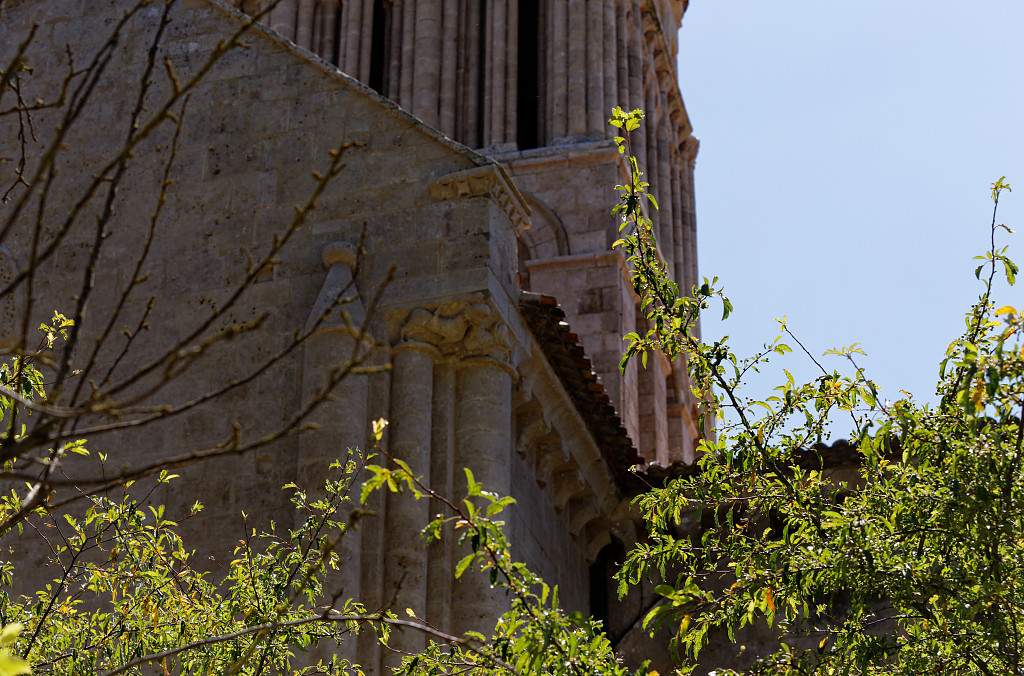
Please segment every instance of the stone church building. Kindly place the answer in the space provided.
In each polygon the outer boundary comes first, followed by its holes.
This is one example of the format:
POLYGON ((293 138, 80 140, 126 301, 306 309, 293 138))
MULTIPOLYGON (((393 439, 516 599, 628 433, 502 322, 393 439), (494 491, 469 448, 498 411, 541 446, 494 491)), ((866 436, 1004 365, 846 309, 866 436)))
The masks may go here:
MULTIPOLYGON (((331 148, 346 140, 360 144, 271 272, 252 291, 252 308, 273 308, 260 338, 268 352, 306 325, 353 276, 353 248, 365 229, 367 258, 355 279, 361 298, 351 311, 357 318, 376 283, 394 266, 372 330, 390 370, 347 379, 335 400, 317 413, 318 431, 278 442, 271 450, 203 465, 169 502, 189 505, 195 493, 210 497, 194 536, 201 548, 235 538, 242 509, 254 520, 282 519, 289 506, 279 487, 286 482, 310 483, 345 446, 366 445, 370 420, 388 418, 386 445, 443 493, 458 494, 462 467, 470 467, 486 488, 518 499, 508 516, 509 534, 518 556, 560 590, 565 607, 601 616, 625 655, 641 655, 649 648, 638 624, 654 598, 637 593, 620 603, 609 590, 609 567, 638 534, 629 501, 644 486, 631 467, 692 462, 699 431, 685 370, 662 359, 618 370, 623 334, 644 328, 623 257, 609 247, 618 236, 610 210, 626 171, 606 121, 613 106, 645 108, 648 117, 634 146, 662 207, 653 217, 662 254, 682 287, 698 280, 693 170, 698 147, 678 85, 675 62, 686 0, 283 0, 243 40, 247 47, 220 60, 193 96, 179 151, 177 181, 166 211, 168 225, 155 243, 151 287, 162 295, 149 322, 154 333, 175 332, 181 319, 197 316, 245 273, 240 250, 258 249, 304 198, 331 148)), ((344 583, 350 594, 375 607, 390 600, 449 632, 480 629, 505 603, 480 575, 452 584, 452 546, 424 546, 416 535, 429 518, 427 503, 388 495, 345 547, 344 583)), ((160 439, 217 439, 231 419, 258 411, 295 412, 319 385, 325 365, 336 363, 351 345, 345 330, 328 325, 266 383, 210 411, 198 412, 160 439)), ((87 54, 131 0, 20 0, 0 18, 0 33, 41 25, 35 49, 87 54)), ((161 48, 179 73, 187 73, 260 7, 262 0, 179 0, 161 48)), ((103 148, 121 133, 104 124, 129 110, 118 79, 139 72, 160 11, 154 6, 133 17, 101 105, 85 111, 90 132, 68 145, 88 165, 88 149, 103 148)), ((369 671, 379 673, 395 659, 367 639, 352 648, 369 671)), ((113 276, 120 275, 118 255, 138 242, 124 242, 107 253, 113 276)), ((121 225, 143 208, 128 190, 121 225)), ((400 633, 396 646, 415 651, 424 638, 400 633)), ((241 367, 242 354, 224 353, 220 368, 241 367)), ((153 176, 155 164, 136 171, 138 186, 153 176)), ((9 154, 12 136, 2 134, 0 154, 9 154)))

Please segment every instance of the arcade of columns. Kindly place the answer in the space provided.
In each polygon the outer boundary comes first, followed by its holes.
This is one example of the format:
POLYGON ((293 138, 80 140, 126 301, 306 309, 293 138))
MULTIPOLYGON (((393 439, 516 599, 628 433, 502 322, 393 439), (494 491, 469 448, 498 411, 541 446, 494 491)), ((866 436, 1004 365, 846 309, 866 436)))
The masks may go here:
MULTIPOLYGON (((320 483, 324 467, 338 447, 365 447, 365 430, 351 422, 381 416, 388 418, 387 445, 391 453, 405 461, 426 483, 450 496, 464 491, 465 483, 453 469, 469 466, 483 486, 502 494, 511 493, 510 462, 499 451, 512 448, 512 402, 514 374, 510 359, 511 347, 503 324, 497 321, 493 310, 479 299, 453 301, 437 308, 398 311, 401 325, 390 351, 390 374, 379 380, 363 376, 347 378, 317 421, 317 427, 302 439, 297 468, 298 484, 311 489, 320 483)), ((379 514, 379 527, 362 530, 342 542, 343 568, 333 583, 369 603, 393 602, 395 607, 410 608, 420 617, 460 633, 483 628, 503 611, 505 601, 483 576, 471 575, 461 584, 452 586, 453 546, 447 541, 426 549, 419 533, 430 519, 430 502, 403 496, 376 496, 367 507, 379 514)), ((355 341, 347 325, 335 319, 320 328, 304 349, 304 396, 311 399, 323 384, 323 363, 343 363, 355 341)), ((345 244, 333 244, 324 249, 323 262, 328 274, 309 319, 310 325, 343 289, 351 289, 354 256, 345 244)), ((365 664, 397 665, 395 655, 382 655, 374 639, 347 646, 365 664)), ((421 634, 397 633, 392 646, 412 652, 424 648, 421 634)), ((366 314, 357 296, 344 308, 352 321, 359 322, 366 314)))

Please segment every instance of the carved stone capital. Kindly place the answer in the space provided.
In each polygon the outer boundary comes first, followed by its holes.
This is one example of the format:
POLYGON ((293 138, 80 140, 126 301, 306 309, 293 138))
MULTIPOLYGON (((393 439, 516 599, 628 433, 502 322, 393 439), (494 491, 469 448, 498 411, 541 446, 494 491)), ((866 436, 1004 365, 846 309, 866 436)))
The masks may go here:
POLYGON ((412 344, 427 344, 436 349, 439 356, 469 360, 487 359, 504 368, 510 368, 512 345, 510 330, 486 303, 463 300, 448 303, 432 308, 418 308, 409 313, 401 329, 399 345, 412 344))
POLYGON ((530 229, 530 209, 522 195, 498 165, 489 164, 445 175, 433 182, 430 187, 430 195, 437 200, 449 200, 473 197, 490 196, 505 213, 518 233, 530 229))

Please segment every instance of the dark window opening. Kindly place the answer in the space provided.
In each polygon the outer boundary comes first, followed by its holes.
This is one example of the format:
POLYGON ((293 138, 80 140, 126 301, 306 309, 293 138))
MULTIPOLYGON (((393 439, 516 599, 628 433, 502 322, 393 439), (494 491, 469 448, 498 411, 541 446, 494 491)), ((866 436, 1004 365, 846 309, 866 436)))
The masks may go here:
POLYGON ((589 570, 590 584, 590 613, 593 618, 601 621, 606 635, 615 636, 622 631, 621 619, 615 622, 612 618, 612 612, 611 602, 614 597, 615 582, 612 577, 625 560, 625 549, 621 542, 614 538, 611 543, 602 548, 589 570))
POLYGON ((368 85, 380 94, 387 96, 387 84, 386 80, 389 28, 389 16, 390 12, 386 9, 384 0, 375 0, 373 4, 371 54, 369 80, 368 85))
POLYGON ((329 24, 332 30, 330 52, 327 56, 327 59, 336 66, 340 66, 341 60, 341 46, 342 42, 341 33, 343 29, 342 22, 342 1, 335 3, 329 3, 329 11, 333 13, 333 19, 329 24))
POLYGON ((542 80, 540 52, 539 48, 540 14, 540 0, 519 0, 517 59, 518 68, 517 79, 517 123, 516 136, 518 148, 522 150, 539 147, 541 143, 540 134, 540 116, 541 110, 540 84, 542 80))
POLYGON ((479 1, 479 42, 477 76, 477 93, 478 91, 476 110, 478 137, 472 147, 482 147, 486 142, 488 135, 485 131, 485 93, 487 84, 486 77, 487 50, 486 29, 489 19, 487 12, 488 3, 484 0, 479 1))

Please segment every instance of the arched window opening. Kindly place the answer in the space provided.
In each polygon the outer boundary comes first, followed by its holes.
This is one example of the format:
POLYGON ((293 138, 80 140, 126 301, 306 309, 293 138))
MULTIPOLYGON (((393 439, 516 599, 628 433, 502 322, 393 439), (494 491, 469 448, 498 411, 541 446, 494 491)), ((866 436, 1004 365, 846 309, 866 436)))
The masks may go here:
POLYGON ((616 636, 624 629, 618 625, 622 622, 621 617, 617 620, 612 617, 611 601, 615 598, 615 582, 612 577, 625 560, 625 548, 619 540, 613 537, 611 542, 601 549, 589 570, 590 584, 590 613, 593 618, 601 621, 606 635, 616 636))

